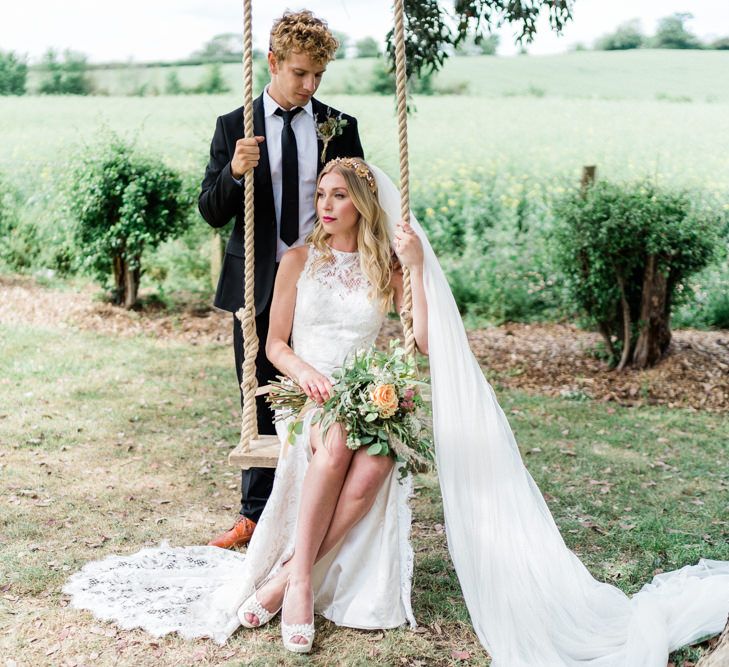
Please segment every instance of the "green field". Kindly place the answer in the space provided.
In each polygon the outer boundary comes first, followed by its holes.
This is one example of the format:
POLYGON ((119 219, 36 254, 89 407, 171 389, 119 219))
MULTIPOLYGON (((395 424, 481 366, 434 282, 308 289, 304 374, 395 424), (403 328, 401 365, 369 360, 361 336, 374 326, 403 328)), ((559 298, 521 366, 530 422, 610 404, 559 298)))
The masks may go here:
MULTIPOLYGON (((421 213, 437 206, 436 213, 462 208, 464 191, 482 200, 499 220, 491 245, 495 250, 515 248, 513 219, 526 203, 532 219, 530 233, 549 234, 552 199, 578 183, 582 165, 597 164, 598 178, 618 180, 650 179, 661 185, 695 190, 697 200, 708 197, 720 211, 729 212, 729 52, 641 51, 626 52, 582 52, 546 57, 466 57, 451 59, 435 83, 446 87, 468 80, 469 95, 416 96, 409 124, 413 203, 421 213)), ((68 224, 59 194, 74 162, 91 151, 113 130, 185 173, 192 184, 201 180, 216 116, 241 105, 241 94, 156 96, 37 97, 4 98, 0 107, 0 177, 14 189, 21 220, 38 228, 43 247, 52 247, 68 224)), ((349 84, 365 85, 374 60, 352 60, 333 63, 317 97, 358 117, 366 157, 396 177, 398 164, 395 107, 391 96, 342 94, 349 84)), ((534 252, 530 255, 515 249, 507 267, 500 257, 492 257, 492 266, 503 266, 519 283, 529 270, 538 272, 538 282, 552 280, 542 237, 527 239, 534 252)), ((168 67, 93 71, 110 91, 124 92, 123 77, 162 77, 169 73, 168 67)), ((729 290, 729 272, 723 264, 714 266, 698 281, 707 294, 729 290)), ((184 85, 195 85, 202 74, 200 68, 178 68, 184 85)), ((240 65, 224 66, 233 87, 240 88, 240 65)), ((554 317, 554 310, 534 312, 528 303, 524 308, 529 316, 554 317)), ((504 318, 521 317, 519 309, 505 307, 504 318)), ((682 321, 702 325, 692 314, 682 321)), ((200 236, 206 226, 199 220, 200 236)))
MULTIPOLYGON (((648 176, 674 183, 723 191, 729 186, 729 89, 726 74, 729 69, 729 54, 722 52, 629 51, 625 52, 580 52, 555 56, 498 58, 482 57, 452 59, 435 82, 468 82, 470 95, 416 98, 417 111, 410 121, 412 162, 416 179, 426 179, 444 171, 451 177, 470 165, 491 166, 500 173, 510 172, 543 181, 561 177, 575 180, 583 163, 597 164, 603 176, 629 178, 648 176)), ((66 159, 94 142, 103 126, 136 138, 182 169, 201 172, 216 116, 240 105, 240 93, 221 96, 45 98, 38 97, 6 98, 0 108, 0 124, 3 128, 0 170, 25 184, 29 174, 53 174, 66 159)), ((393 172, 397 164, 394 107, 390 97, 342 95, 348 79, 359 84, 366 80, 373 60, 352 60, 332 63, 319 92, 320 98, 359 117, 367 157, 393 172)), ((124 79, 164 81, 168 67, 93 71, 101 86, 113 92, 124 92, 124 79)), ((195 84, 201 75, 199 67, 177 68, 184 84, 195 84)), ((240 65, 225 65, 225 72, 234 90, 240 88, 240 65)))

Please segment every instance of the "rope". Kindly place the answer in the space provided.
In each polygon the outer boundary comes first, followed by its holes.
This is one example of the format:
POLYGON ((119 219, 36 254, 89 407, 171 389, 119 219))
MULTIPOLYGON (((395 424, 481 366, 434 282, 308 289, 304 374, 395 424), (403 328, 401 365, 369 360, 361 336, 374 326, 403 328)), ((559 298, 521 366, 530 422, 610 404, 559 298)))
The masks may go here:
MULTIPOLYGON (((255 263, 254 248, 254 169, 249 169, 244 175, 244 229, 245 251, 244 263, 245 273, 244 296, 244 306, 235 313, 241 322, 243 338, 244 358, 242 365, 242 377, 241 388, 243 396, 243 404, 240 443, 243 452, 250 452, 250 442, 258 437, 256 400, 255 395, 257 386, 255 362, 257 357, 259 344, 255 324, 254 268, 255 263)), ((252 28, 251 0, 244 0, 243 62, 244 78, 244 137, 254 137, 253 123, 252 28)))
MULTIPOLYGON (((395 27, 394 31, 395 45, 396 86, 400 165, 401 211, 401 219, 410 221, 409 165, 408 156, 407 118, 407 82, 404 27, 404 0, 395 0, 394 9, 395 27)), ((403 268, 403 302, 400 314, 404 332, 406 353, 412 358, 415 354, 415 339, 413 329, 412 306, 412 293, 409 269, 403 268)))
MULTIPOLYGON (((255 324, 254 267, 254 214, 253 169, 244 173, 244 230, 245 250, 244 265, 245 269, 244 306, 235 313, 242 325, 244 356, 241 387, 243 399, 240 445, 243 452, 250 452, 250 442, 258 437, 256 401, 255 397, 257 386, 255 363, 259 345, 255 324)), ((401 216, 403 220, 410 220, 409 172, 407 126, 407 83, 404 28, 404 0, 395 0, 396 89, 397 99, 400 164, 401 216)), ((243 60, 244 80, 244 137, 254 137, 253 112, 252 14, 252 0, 244 0, 243 60)), ((403 302, 400 314, 403 326, 406 353, 414 358, 415 348, 412 314, 412 293, 409 269, 403 268, 403 302)))

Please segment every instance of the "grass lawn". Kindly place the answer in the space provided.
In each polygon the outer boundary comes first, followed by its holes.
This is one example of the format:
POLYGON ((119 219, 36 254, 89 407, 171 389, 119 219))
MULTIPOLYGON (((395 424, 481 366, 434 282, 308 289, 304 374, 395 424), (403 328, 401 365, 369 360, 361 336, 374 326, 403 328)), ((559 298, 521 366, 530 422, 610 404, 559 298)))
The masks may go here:
MULTIPOLYGON (((487 665, 489 661, 473 632, 447 552, 437 480, 431 476, 418 477, 414 508, 413 538, 416 556, 413 608, 421 626, 418 631, 363 632, 337 628, 319 619, 316 651, 309 660, 285 654, 278 638, 278 622, 257 632, 238 632, 224 648, 207 641, 185 642, 173 636, 156 640, 139 631, 120 631, 68 606, 61 589, 66 578, 89 560, 115 553, 128 553, 166 539, 175 545, 200 544, 229 523, 237 510, 239 472, 226 466, 226 454, 236 441, 239 422, 230 349, 221 345, 191 345, 147 337, 121 338, 66 329, 22 326, 0 323, 0 491, 3 507, 0 544, 0 655, 24 665, 314 664, 448 665, 457 664, 487 665)), ((664 408, 629 409, 591 401, 577 402, 499 390, 500 399, 517 435, 526 463, 547 499, 567 542, 596 576, 633 593, 659 569, 673 569, 703 557, 729 560, 727 508, 729 422, 725 415, 664 408)), ((674 660, 696 659, 702 651, 693 647, 674 656, 674 660)))

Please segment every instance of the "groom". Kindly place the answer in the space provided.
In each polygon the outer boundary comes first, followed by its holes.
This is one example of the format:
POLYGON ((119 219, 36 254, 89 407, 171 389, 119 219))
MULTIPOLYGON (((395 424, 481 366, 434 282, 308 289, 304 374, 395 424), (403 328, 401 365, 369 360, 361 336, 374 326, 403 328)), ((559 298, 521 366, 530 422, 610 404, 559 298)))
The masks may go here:
MULTIPOLYGON (((308 11, 287 12, 274 23, 270 36, 268 59, 271 82, 253 104, 254 137, 243 139, 243 107, 218 118, 199 198, 199 209, 204 219, 214 228, 224 227, 234 216, 236 220, 227 245, 214 303, 216 307, 234 313, 243 305, 244 263, 243 176, 249 169, 254 168, 255 301, 257 334, 261 343, 256 361, 256 375, 259 386, 267 384, 278 372, 264 355, 274 280, 281 257, 289 248, 302 245, 313 227, 315 218, 314 201, 317 177, 326 162, 334 157, 364 157, 355 118, 339 112, 312 98, 339 45, 325 22, 308 11)), ((232 528, 214 538, 209 545, 230 548, 245 545, 250 539, 272 489, 274 470, 253 468, 242 472, 242 504, 239 517, 232 528)), ((238 383, 240 388, 243 351, 241 322, 233 315, 233 343, 238 383)), ((259 434, 275 434, 270 407, 260 396, 257 400, 259 434)))

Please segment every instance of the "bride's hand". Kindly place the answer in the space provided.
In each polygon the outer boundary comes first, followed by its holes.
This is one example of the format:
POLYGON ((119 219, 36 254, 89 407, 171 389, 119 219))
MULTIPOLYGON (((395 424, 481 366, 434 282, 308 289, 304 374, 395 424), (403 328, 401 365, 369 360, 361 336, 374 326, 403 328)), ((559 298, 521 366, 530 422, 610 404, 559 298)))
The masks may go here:
POLYGON ((297 380, 297 382, 304 392, 306 396, 320 405, 330 398, 331 394, 332 385, 329 379, 311 367, 301 372, 297 380))
POLYGON ((409 223, 403 220, 397 225, 395 237, 395 251, 401 265, 410 269, 423 265, 423 250, 421 241, 409 223))

